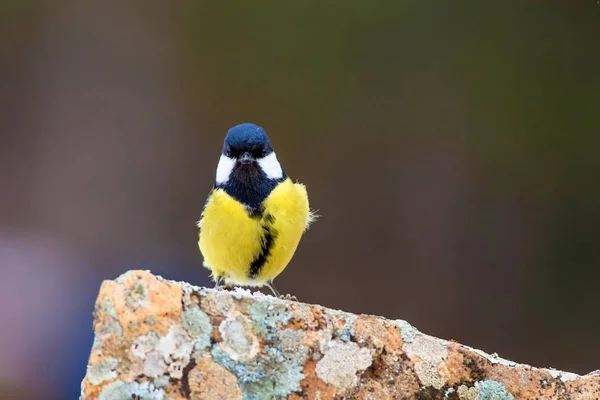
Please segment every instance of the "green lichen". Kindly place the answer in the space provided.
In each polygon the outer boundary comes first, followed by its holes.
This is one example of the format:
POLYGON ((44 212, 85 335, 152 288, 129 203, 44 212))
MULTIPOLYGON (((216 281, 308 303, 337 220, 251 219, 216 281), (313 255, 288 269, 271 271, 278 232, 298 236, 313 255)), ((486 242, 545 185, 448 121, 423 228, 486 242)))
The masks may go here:
POLYGON ((272 338, 273 332, 278 326, 279 322, 283 326, 287 325, 293 315, 284 304, 274 304, 267 301, 256 301, 248 306, 248 312, 255 325, 255 331, 260 334, 266 339, 269 340, 272 338))
POLYGON ((102 321, 105 322, 96 329, 96 337, 102 337, 106 335, 114 335, 118 337, 123 336, 123 329, 120 324, 118 319, 110 315, 102 321))
POLYGON ((291 329, 280 329, 287 324, 293 315, 285 306, 261 301, 248 305, 248 311, 253 323, 254 330, 265 338, 263 350, 250 360, 234 360, 218 345, 214 346, 211 352, 213 359, 234 374, 237 378, 245 400, 259 400, 285 397, 300 388, 300 383, 304 377, 302 371, 308 350, 300 344, 304 341, 304 332, 291 329))
POLYGON ((182 313, 183 326, 194 342, 194 348, 196 351, 206 349, 211 345, 210 338, 213 327, 207 314, 202 311, 198 306, 185 309, 182 313))
POLYGON ((134 291, 134 293, 140 296, 145 296, 146 290, 144 286, 140 283, 138 283, 135 288, 134 291))
POLYGON ((118 364, 118 359, 114 358, 108 358, 101 360, 89 368, 87 375, 89 382, 93 385, 98 385, 102 383, 117 378, 117 373, 116 368, 118 364))
POLYGON ((211 351, 211 354, 215 362, 223 366, 235 375, 238 379, 239 384, 243 387, 246 384, 258 382, 265 378, 266 374, 263 364, 260 360, 254 360, 246 362, 240 360, 236 361, 232 360, 230 357, 220 346, 216 345, 211 351))
POLYGON ((271 380, 273 384, 273 395, 284 397, 299 389, 300 383, 305 377, 302 371, 306 360, 308 356, 308 350, 305 346, 301 345, 305 339, 305 332, 291 329, 284 329, 279 332, 277 346, 267 346, 267 351, 274 355, 274 360, 283 360, 274 362, 270 360, 269 368, 267 370, 272 376, 271 380))
POLYGON ((258 382, 249 384, 242 388, 243 394, 243 399, 248 400, 264 400, 283 397, 286 397, 293 392, 299 389, 301 380, 305 378, 299 367, 293 366, 288 367, 283 364, 277 364, 280 370, 274 369, 271 371, 277 375, 270 376, 258 382))
POLYGON ((153 380, 154 381, 155 387, 160 388, 167 386, 169 383, 169 376, 165 375, 163 375, 153 380))
POLYGON ((102 307, 102 309, 105 313, 114 318, 117 318, 117 314, 116 310, 108 298, 105 298, 102 307))
POLYGON ((95 321, 101 321, 104 323, 96 329, 96 335, 99 336, 109 335, 113 334, 117 336, 122 336, 123 330, 118 320, 118 316, 116 310, 108 298, 105 298, 104 301, 98 304, 96 311, 101 310, 100 314, 104 314, 104 318, 97 317, 95 321))
POLYGON ((496 381, 490 380, 485 380, 483 381, 479 381, 474 384, 474 388, 478 389, 480 395, 479 400, 513 400, 514 398, 512 394, 508 393, 506 389, 502 383, 496 381))
POLYGON ((404 342, 408 344, 412 343, 419 332, 419 331, 407 322, 408 321, 398 319, 393 322, 400 328, 401 332, 401 336, 404 342))
POLYGON ((255 359, 248 361, 233 361, 226 352, 222 351, 219 347, 214 347, 211 353, 215 361, 222 365, 235 375, 242 391, 244 400, 263 400, 284 397, 299 389, 300 383, 304 377, 302 371, 303 363, 294 362, 289 353, 273 347, 268 348, 255 359))
POLYGON ((134 309, 140 308, 148 298, 148 294, 146 288, 140 279, 135 285, 133 289, 127 291, 127 298, 126 303, 127 307, 134 309))
POLYGON ((148 382, 142 382, 140 383, 136 382, 126 383, 120 380, 114 382, 105 386, 100 393, 97 400, 129 400, 133 399, 146 400, 163 400, 165 396, 165 392, 161 389, 156 388, 154 385, 148 382))
POLYGON ((353 336, 355 335, 355 331, 352 327, 353 323, 354 323, 355 317, 350 315, 345 317, 345 325, 342 327, 337 329, 335 333, 338 338, 343 341, 346 342, 350 341, 353 336))

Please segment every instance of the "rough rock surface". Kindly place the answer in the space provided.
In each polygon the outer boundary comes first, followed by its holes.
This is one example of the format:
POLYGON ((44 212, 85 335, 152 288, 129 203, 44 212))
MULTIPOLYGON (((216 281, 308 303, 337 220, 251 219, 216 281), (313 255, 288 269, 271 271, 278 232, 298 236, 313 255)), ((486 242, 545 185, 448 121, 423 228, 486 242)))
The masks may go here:
POLYGON ((356 315, 312 305, 282 300, 249 291, 217 291, 166 280, 145 271, 131 271, 114 280, 103 282, 96 304, 94 325, 95 337, 85 378, 82 383, 82 399, 118 400, 207 399, 267 399, 278 398, 301 399, 449 399, 472 400, 511 399, 565 399, 576 400, 600 398, 600 371, 584 376, 514 363, 454 342, 442 340, 423 334, 401 319, 393 321, 374 316, 356 315))

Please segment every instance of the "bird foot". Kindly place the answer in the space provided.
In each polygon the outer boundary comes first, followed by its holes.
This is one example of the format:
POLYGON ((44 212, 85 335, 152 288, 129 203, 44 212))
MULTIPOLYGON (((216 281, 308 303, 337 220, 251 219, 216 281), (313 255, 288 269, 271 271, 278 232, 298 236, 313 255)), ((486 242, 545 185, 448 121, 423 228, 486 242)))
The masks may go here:
POLYGON ((218 284, 213 288, 219 291, 231 291, 235 289, 235 287, 233 284, 229 283, 225 284, 218 284))
POLYGON ((297 297, 289 294, 285 294, 287 295, 280 295, 279 298, 285 300, 295 301, 298 302, 298 301, 297 297))

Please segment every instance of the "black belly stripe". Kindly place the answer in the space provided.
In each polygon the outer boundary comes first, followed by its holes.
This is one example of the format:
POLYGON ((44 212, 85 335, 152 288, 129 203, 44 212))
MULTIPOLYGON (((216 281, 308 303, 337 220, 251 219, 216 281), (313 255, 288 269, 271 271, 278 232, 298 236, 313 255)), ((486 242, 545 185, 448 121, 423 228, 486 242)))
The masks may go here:
POLYGON ((271 214, 264 214, 261 223, 261 225, 264 231, 264 240, 261 245, 261 249, 259 254, 250 264, 249 276, 252 280, 256 278, 266 263, 268 258, 275 243, 278 233, 276 229, 273 226, 275 219, 271 214))

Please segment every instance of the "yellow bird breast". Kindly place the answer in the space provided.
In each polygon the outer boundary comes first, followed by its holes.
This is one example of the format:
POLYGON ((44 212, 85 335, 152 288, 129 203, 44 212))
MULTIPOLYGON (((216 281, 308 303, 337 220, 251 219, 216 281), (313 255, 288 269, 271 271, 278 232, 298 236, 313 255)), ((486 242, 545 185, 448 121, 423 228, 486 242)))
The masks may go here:
POLYGON ((210 195, 199 223, 199 246, 207 265, 211 270, 214 277, 223 277, 225 281, 238 285, 253 286, 260 286, 278 276, 289 263, 298 245, 302 235, 311 222, 311 216, 306 188, 303 184, 294 183, 288 178, 275 187, 263 203, 262 215, 252 215, 244 205, 230 196, 223 189, 214 189, 210 195))

